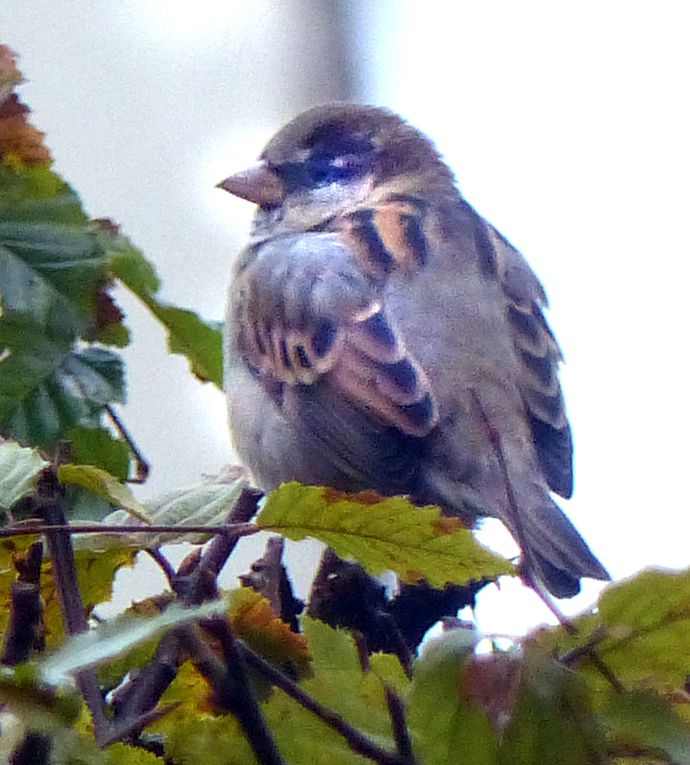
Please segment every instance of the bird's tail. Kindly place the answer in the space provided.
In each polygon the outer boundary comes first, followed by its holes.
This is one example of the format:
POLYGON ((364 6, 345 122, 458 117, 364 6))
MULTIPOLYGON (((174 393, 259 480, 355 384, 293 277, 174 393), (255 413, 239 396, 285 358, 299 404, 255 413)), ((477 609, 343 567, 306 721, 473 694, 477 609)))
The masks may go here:
POLYGON ((523 551, 529 572, 537 577, 554 596, 561 598, 572 597, 580 591, 580 578, 585 577, 603 580, 611 579, 608 572, 593 554, 584 540, 557 504, 549 499, 550 504, 545 504, 520 513, 519 528, 512 529, 519 543, 525 548, 523 551))

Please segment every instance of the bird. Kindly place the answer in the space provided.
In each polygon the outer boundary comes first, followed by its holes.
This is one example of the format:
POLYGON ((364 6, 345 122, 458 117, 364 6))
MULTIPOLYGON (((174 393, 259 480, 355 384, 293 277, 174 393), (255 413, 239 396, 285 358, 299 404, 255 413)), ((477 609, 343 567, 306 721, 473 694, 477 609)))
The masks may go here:
POLYGON ((346 492, 374 490, 384 495, 406 494, 419 504, 434 504, 472 528, 482 517, 500 518, 522 548, 521 567, 527 582, 538 581, 557 598, 578 594, 581 578, 608 579, 609 575, 552 496, 570 497, 573 490, 573 444, 558 375, 562 354, 543 314, 548 302, 543 287, 522 255, 464 199, 447 164, 429 139, 394 112, 376 106, 338 103, 312 107, 276 132, 255 163, 218 183, 219 188, 256 205, 248 242, 235 261, 227 307, 224 339, 226 388, 230 425, 236 450, 263 490, 294 480, 346 492))

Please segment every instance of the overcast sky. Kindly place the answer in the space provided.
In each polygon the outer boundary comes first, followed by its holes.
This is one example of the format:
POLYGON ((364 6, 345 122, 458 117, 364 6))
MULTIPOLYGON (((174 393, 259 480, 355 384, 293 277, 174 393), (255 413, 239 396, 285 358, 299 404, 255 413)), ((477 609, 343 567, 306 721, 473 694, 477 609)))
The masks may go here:
MULTIPOLYGON (((454 169, 465 197, 524 253, 545 285, 553 307, 548 316, 568 360, 563 379, 576 445, 576 492, 566 511, 616 578, 648 565, 688 565, 688 452, 687 289, 689 246, 687 240, 689 153, 687 9, 682 2, 437 2, 371 1, 351 4, 355 31, 346 52, 359 99, 396 109, 431 136, 454 169)), ((121 0, 1 0, 0 37, 20 54, 20 64, 29 82, 22 91, 55 154, 57 169, 76 187, 93 217, 113 217, 155 263, 164 280, 163 296, 215 319, 222 318, 229 264, 247 230, 251 207, 212 188, 216 181, 253 159, 280 124, 311 104, 341 96, 344 78, 328 49, 331 2, 121 0)), ((144 496, 193 481, 231 461, 222 395, 188 377, 184 362, 166 357, 163 335, 132 300, 124 299, 135 330, 135 344, 127 354, 130 373, 130 421, 155 470, 144 496)), ((511 585, 485 595, 479 612, 484 628, 510 632, 544 615, 530 597, 511 585)), ((597 588, 592 585, 570 609, 592 600, 597 588)), ((248 549, 239 568, 256 553, 248 549)))

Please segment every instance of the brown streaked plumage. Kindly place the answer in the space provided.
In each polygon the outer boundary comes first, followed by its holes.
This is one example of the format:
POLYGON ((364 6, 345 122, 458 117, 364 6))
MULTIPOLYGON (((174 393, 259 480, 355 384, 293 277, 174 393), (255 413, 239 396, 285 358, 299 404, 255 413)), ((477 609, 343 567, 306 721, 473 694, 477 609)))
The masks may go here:
POLYGON ((482 514, 500 518, 522 545, 526 568, 559 597, 575 595, 581 577, 608 578, 607 573, 551 497, 550 490, 568 498, 572 492, 572 442, 557 374, 562 355, 542 313, 546 294, 522 256, 466 203, 455 186, 453 176, 428 140, 393 113, 371 107, 332 105, 312 109, 285 126, 268 144, 255 168, 222 181, 221 188, 258 204, 249 244, 239 259, 231 286, 226 328, 228 399, 235 446, 263 488, 269 489, 291 479, 352 491, 373 488, 385 494, 408 493, 420 502, 432 502, 470 522, 482 514), (508 496, 512 489, 518 517, 508 496))

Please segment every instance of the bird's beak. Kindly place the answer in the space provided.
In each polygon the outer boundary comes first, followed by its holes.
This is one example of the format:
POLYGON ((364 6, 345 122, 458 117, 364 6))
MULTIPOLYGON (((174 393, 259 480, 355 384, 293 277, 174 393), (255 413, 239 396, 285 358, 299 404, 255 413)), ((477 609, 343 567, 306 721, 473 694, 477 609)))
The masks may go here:
POLYGON ((253 166, 231 175, 216 185, 220 188, 236 196, 261 206, 274 206, 281 203, 285 194, 285 189, 283 183, 277 174, 263 162, 257 162, 253 166))

